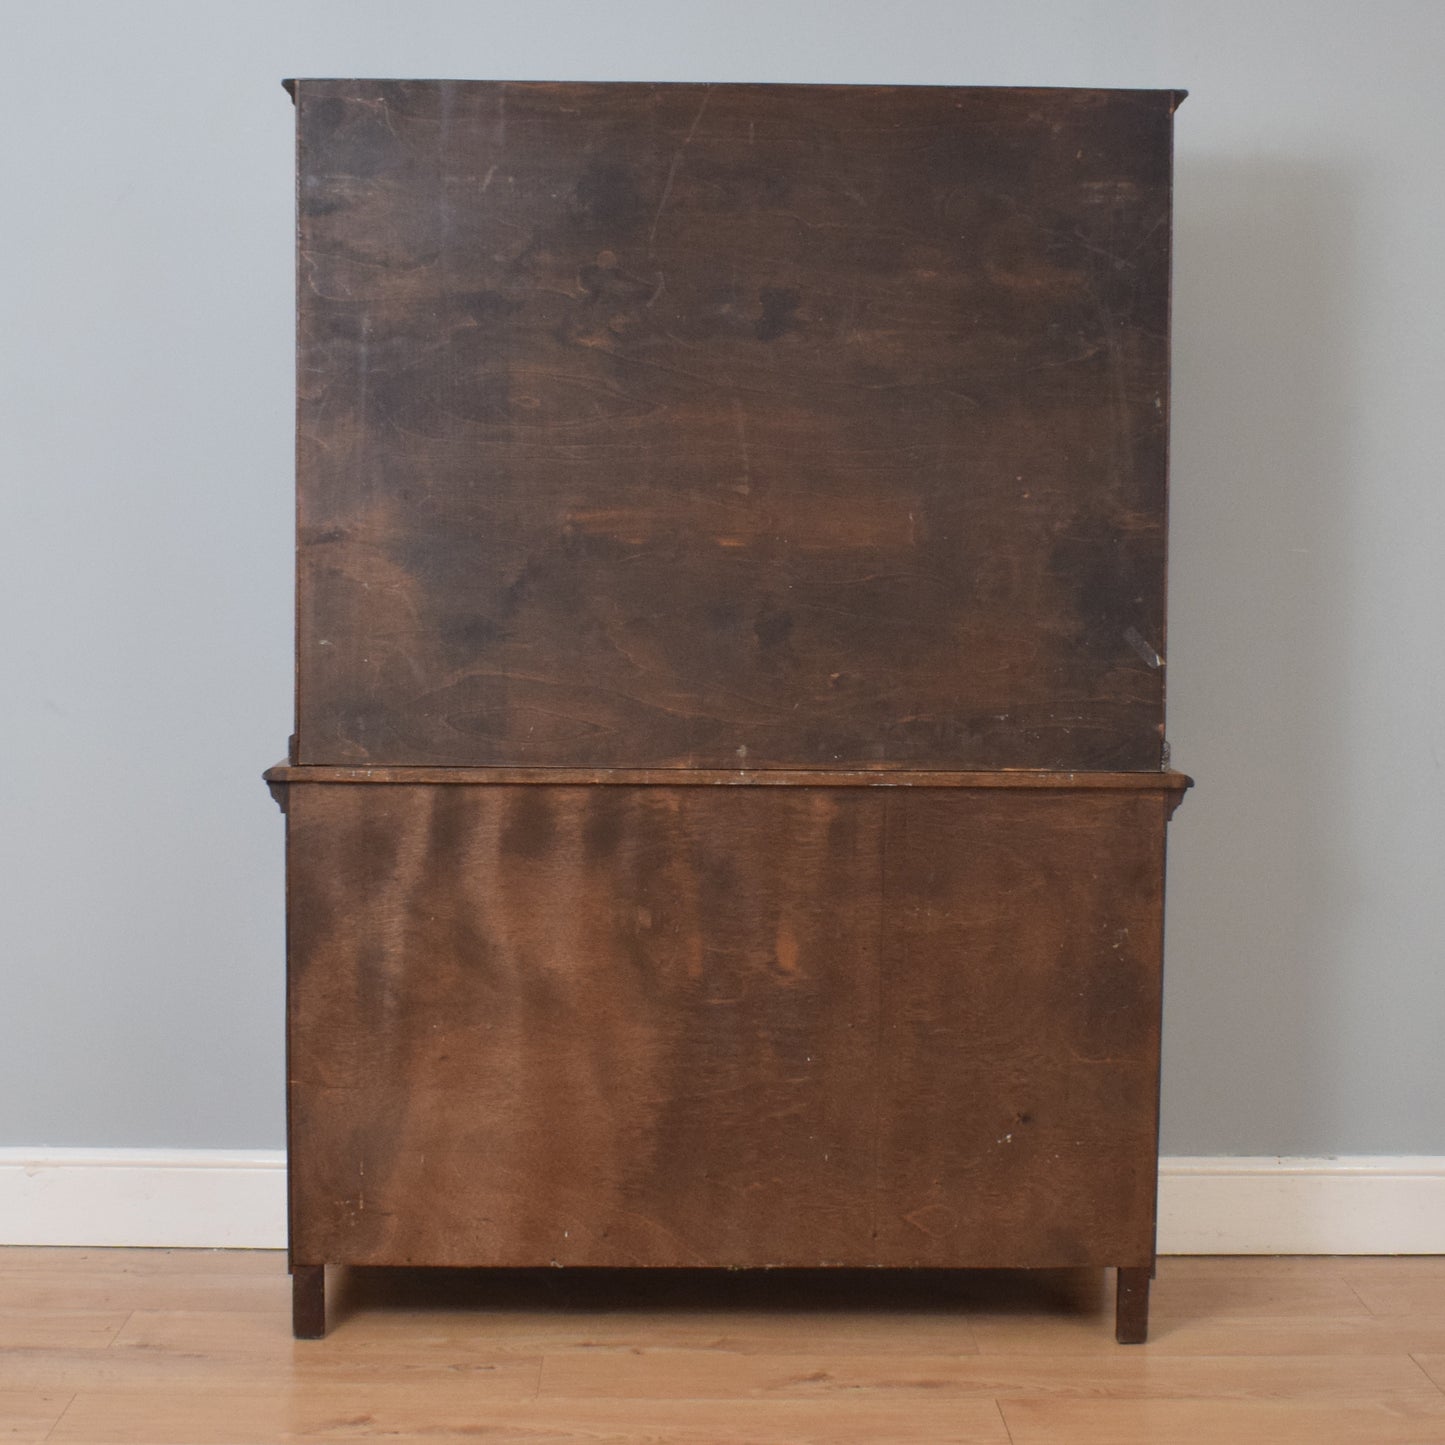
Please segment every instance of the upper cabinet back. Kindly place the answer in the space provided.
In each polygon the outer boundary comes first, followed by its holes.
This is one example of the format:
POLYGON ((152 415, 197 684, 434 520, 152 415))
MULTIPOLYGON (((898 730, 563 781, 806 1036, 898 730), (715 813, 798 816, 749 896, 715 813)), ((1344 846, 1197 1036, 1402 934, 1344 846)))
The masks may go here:
POLYGON ((299 569, 297 762, 318 764, 1158 769, 1163 723, 1171 128, 1178 92, 560 83, 297 81, 299 124, 299 569))

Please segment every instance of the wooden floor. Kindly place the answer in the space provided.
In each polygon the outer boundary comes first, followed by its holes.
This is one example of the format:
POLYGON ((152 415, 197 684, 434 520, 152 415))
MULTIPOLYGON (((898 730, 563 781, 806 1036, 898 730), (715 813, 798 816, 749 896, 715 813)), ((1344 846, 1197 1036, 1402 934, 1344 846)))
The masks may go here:
POLYGON ((1105 1277, 1091 1273, 918 1275, 357 1272, 332 1292, 333 1333, 320 1343, 291 1340, 284 1258, 276 1253, 0 1249, 0 1440, 73 1445, 244 1445, 288 1441, 425 1441, 429 1445, 567 1442, 756 1442, 760 1445, 988 1442, 992 1445, 1335 1445, 1441 1445, 1445 1440, 1445 1259, 1167 1259, 1161 1262, 1149 1345, 1115 1346, 1105 1277))

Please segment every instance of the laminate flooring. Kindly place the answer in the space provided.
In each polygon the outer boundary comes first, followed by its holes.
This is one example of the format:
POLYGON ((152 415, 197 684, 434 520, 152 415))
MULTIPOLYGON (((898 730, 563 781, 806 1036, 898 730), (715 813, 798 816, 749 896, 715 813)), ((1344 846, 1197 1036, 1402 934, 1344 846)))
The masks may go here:
POLYGON ((327 1339, 298 1343, 289 1334, 289 1286, 283 1254, 266 1252, 0 1248, 0 1441, 77 1445, 268 1445, 272 1442, 424 1441, 428 1445, 577 1442, 637 1445, 829 1445, 976 1442, 980 1445, 1445 1445, 1445 1258, 1168 1258, 1160 1261, 1148 1345, 1119 1347, 1112 1338, 1112 1280, 1101 1271, 741 1274, 545 1271, 334 1271, 327 1339))

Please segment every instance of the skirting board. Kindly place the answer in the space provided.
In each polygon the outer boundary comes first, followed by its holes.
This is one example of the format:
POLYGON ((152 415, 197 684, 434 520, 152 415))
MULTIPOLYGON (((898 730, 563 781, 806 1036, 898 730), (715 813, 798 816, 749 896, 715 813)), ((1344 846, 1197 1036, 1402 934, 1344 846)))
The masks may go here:
MULTIPOLYGON (((1445 1156, 1351 1156, 1334 1158, 1169 1157, 1160 1162, 1159 1249, 1161 1254, 1445 1254, 1445 1156)), ((175 1248, 283 1248, 285 1244, 285 1156, 277 1151, 170 1151, 0 1148, 0 1245, 115 1246, 175 1248)))

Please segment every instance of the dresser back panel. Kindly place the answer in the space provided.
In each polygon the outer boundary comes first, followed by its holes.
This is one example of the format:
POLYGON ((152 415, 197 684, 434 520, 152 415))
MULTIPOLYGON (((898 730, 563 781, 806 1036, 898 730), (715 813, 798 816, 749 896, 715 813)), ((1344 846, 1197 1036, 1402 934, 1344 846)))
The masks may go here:
POLYGON ((460 1265, 753 1266, 1148 1266, 1153 1253, 1164 824, 1175 793, 1159 789, 342 784, 289 785, 292 1253, 299 1262, 460 1265))
POLYGON ((794 86, 301 81, 299 101, 299 470, 298 763, 426 765, 1158 769, 1163 711, 1170 150, 1174 92, 794 86))

